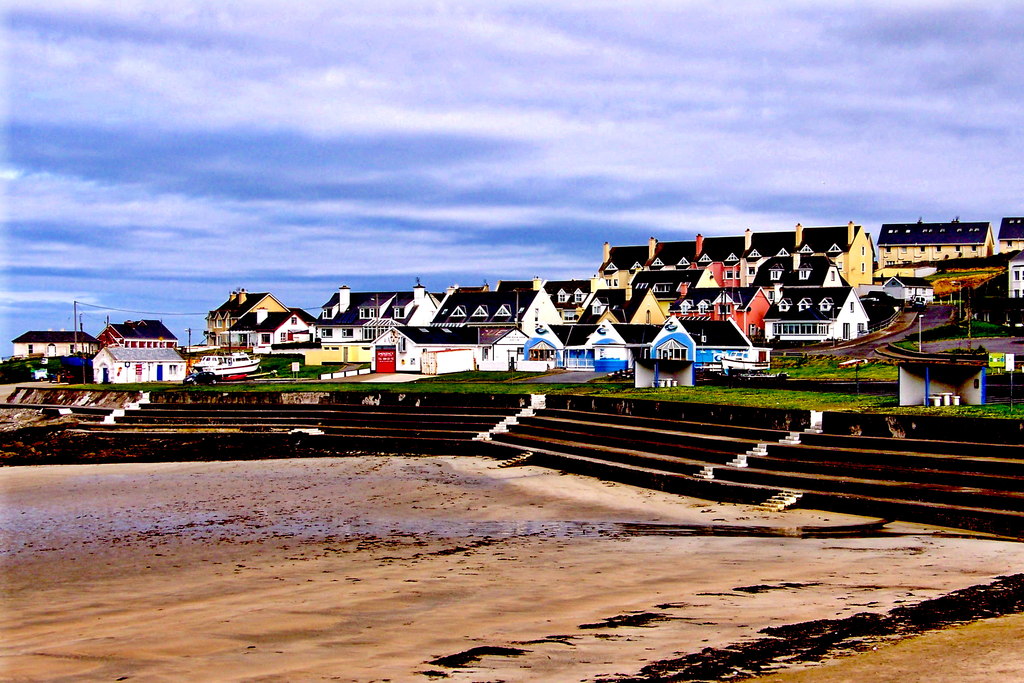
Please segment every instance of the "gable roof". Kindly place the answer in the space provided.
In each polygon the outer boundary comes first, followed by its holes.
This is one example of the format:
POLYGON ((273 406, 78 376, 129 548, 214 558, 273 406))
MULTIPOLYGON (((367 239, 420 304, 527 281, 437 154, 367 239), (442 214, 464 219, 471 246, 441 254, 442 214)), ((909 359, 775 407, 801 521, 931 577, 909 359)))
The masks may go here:
POLYGON ((769 258, 777 256, 782 249, 791 254, 795 248, 795 231, 780 231, 778 232, 751 232, 751 248, 744 254, 745 258, 769 258), (756 252, 757 256, 753 256, 751 252, 756 252))
POLYGON ((660 325, 634 324, 615 323, 611 325, 627 345, 646 345, 651 343, 658 335, 662 329, 660 325))
MULTIPOLYGON (((838 246, 840 250, 844 252, 849 251, 851 245, 849 241, 849 225, 829 227, 802 227, 802 242, 798 249, 808 245, 814 253, 825 254, 834 246, 838 246)), ((862 230, 862 226, 854 226, 854 236, 862 230)))
POLYGON ((703 269, 682 269, 680 270, 666 270, 644 271, 636 273, 630 283, 634 292, 653 291, 656 298, 660 300, 673 300, 678 296, 680 285, 685 284, 689 287, 694 287, 704 274, 703 269), (669 285, 669 291, 662 291, 656 285, 669 285))
POLYGON ((749 341, 732 321, 726 320, 707 320, 679 319, 678 322, 694 340, 698 346, 723 347, 750 347, 749 341))
POLYGON ((606 312, 610 312, 615 320, 621 322, 628 320, 625 313, 626 303, 626 289, 611 288, 597 290, 588 302, 586 307, 578 320, 576 324, 595 324, 606 312), (596 314, 593 309, 595 302, 604 306, 603 310, 596 314))
POLYGON ((554 335, 562 342, 563 346, 581 346, 585 344, 587 339, 597 328, 596 324, 577 324, 568 325, 550 325, 549 327, 554 335))
POLYGON ((696 240, 682 241, 659 242, 656 246, 654 256, 648 265, 653 264, 654 261, 659 260, 666 266, 676 266, 684 258, 688 263, 694 261, 696 256, 696 240))
POLYGON ((542 292, 533 290, 524 292, 512 291, 465 292, 460 290, 452 293, 444 301, 432 320, 432 325, 500 324, 507 325, 519 322, 527 310, 542 292))
POLYGON ((623 246, 611 247, 608 260, 602 263, 600 271, 614 272, 620 270, 628 270, 633 269, 634 265, 639 264, 642 268, 648 261, 649 248, 648 245, 638 245, 634 246, 623 246), (610 268, 614 264, 614 271, 610 268))
POLYGON ((1003 217, 1000 225, 998 239, 1001 240, 1017 240, 1024 239, 1024 217, 1003 217))
POLYGON ((757 287, 772 287, 779 284, 789 287, 805 287, 841 286, 849 285, 828 257, 818 255, 801 257, 799 266, 794 269, 792 257, 780 257, 769 259, 760 266, 751 285, 757 287), (835 283, 825 282, 829 271, 835 272, 838 279, 835 283), (782 270, 780 279, 772 279, 772 271, 782 270), (801 278, 800 270, 805 272, 806 276, 801 278))
POLYGON ((244 331, 267 332, 275 331, 288 322, 293 315, 308 325, 316 321, 315 318, 302 309, 296 308, 286 312, 268 312, 263 320, 259 322, 259 311, 252 311, 242 316, 235 324, 230 327, 230 331, 235 332, 244 331))
POLYGON ((798 321, 830 321, 835 319, 851 295, 852 287, 841 287, 805 289, 797 288, 791 292, 784 288, 779 299, 773 303, 765 316, 765 320, 798 321), (805 298, 810 298, 811 306, 803 310, 799 310, 798 302, 805 298), (819 304, 826 299, 830 299, 832 303, 828 310, 822 311, 819 304), (782 311, 779 305, 783 300, 789 304, 788 310, 782 311))
POLYGON ((126 340, 153 340, 176 341, 176 336, 168 330, 160 320, 140 320, 138 321, 126 321, 122 323, 110 323, 107 328, 126 340))
POLYGON ((882 225, 877 242, 879 246, 936 245, 984 245, 992 224, 985 222, 964 222, 954 221, 946 223, 895 223, 882 225))
POLYGON ((67 331, 62 330, 60 331, 28 331, 13 340, 12 343, 72 343, 97 344, 100 342, 91 335, 85 332, 67 331))
POLYGON ((157 361, 185 362, 182 357, 174 348, 139 348, 117 347, 106 347, 99 352, 102 353, 108 353, 114 361, 128 362, 157 361))
POLYGON ((233 317, 237 317, 247 312, 258 304, 264 298, 272 295, 268 292, 248 292, 242 290, 239 292, 233 292, 224 303, 209 312, 210 315, 219 314, 227 314, 233 317), (240 300, 244 297, 244 301, 240 300))
POLYGON ((745 248, 745 240, 744 236, 717 236, 703 238, 701 254, 697 255, 698 259, 705 255, 715 262, 724 262, 731 256, 735 257, 734 261, 738 261, 743 256, 745 248))
POLYGON ((514 328, 504 327, 498 328, 476 327, 407 326, 398 326, 393 328, 417 345, 489 345, 514 332, 514 328))

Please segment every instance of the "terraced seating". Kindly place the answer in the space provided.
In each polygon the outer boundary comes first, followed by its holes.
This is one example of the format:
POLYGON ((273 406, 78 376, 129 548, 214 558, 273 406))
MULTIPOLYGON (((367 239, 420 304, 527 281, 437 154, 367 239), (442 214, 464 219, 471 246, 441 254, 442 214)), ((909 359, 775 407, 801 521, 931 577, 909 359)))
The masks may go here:
POLYGON ((1020 535, 1024 529, 1024 492, 1019 484, 1024 473, 1024 449, 1017 446, 990 447, 984 444, 906 440, 800 433, 784 430, 627 415, 608 411, 550 408, 524 419, 494 439, 510 448, 535 453, 530 461, 608 478, 656 486, 716 500, 762 502, 782 489, 802 492, 801 506, 912 520, 1020 535))
MULTIPOLYGON (((402 453, 409 452, 481 453, 489 451, 490 445, 474 441, 474 437, 493 428, 505 418, 516 415, 520 410, 518 403, 510 400, 503 406, 463 406, 371 405, 360 402, 320 404, 258 404, 227 402, 192 404, 147 403, 126 410, 110 412, 103 422, 93 421, 81 423, 77 429, 96 436, 130 438, 135 441, 144 436, 163 439, 171 438, 175 444, 185 444, 191 436, 208 438, 226 434, 256 434, 268 437, 283 435, 314 441, 329 452, 349 450, 402 453)), ((216 444, 227 444, 221 439, 216 444)))

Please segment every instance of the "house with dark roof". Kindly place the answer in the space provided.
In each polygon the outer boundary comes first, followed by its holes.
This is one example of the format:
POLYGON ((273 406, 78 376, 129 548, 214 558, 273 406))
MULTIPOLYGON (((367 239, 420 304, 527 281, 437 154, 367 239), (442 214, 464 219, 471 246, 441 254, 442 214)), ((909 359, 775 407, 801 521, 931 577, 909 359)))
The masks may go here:
POLYGON ((603 259, 597 274, 604 279, 606 287, 613 288, 626 288, 633 274, 646 268, 647 264, 655 258, 656 239, 651 237, 647 245, 633 246, 612 246, 606 241, 603 247, 603 259))
POLYGON ((586 301, 594 290, 596 284, 593 280, 570 280, 548 281, 543 284, 543 288, 560 314, 562 322, 573 323, 577 321, 582 313, 586 301))
POLYGON ((934 288, 925 278, 909 276, 892 276, 885 281, 882 287, 883 292, 894 299, 905 304, 925 305, 931 303, 934 299, 934 288))
POLYGON ((998 248, 1001 253, 1008 253, 1024 250, 1024 217, 1004 217, 1001 222, 998 237, 998 248))
POLYGON ((243 315, 228 331, 240 347, 251 347, 256 354, 272 353, 273 344, 287 344, 312 341, 313 335, 313 328, 316 318, 302 309, 294 308, 284 312, 270 312, 261 308, 243 315))
POLYGON ((342 362, 363 363, 373 360, 372 342, 394 327, 405 325, 430 325, 438 307, 437 298, 418 283, 410 291, 380 291, 354 292, 346 285, 340 286, 322 306, 320 315, 314 322, 314 334, 321 346, 321 351, 306 353, 307 363, 342 362))
POLYGON ((467 370, 495 371, 516 369, 528 336, 514 327, 445 326, 395 326, 371 343, 374 372, 409 372, 435 375, 467 370))
POLYGON ((927 261, 936 261, 968 257, 987 257, 993 254, 995 245, 991 223, 985 222, 964 222, 957 219, 947 223, 925 223, 920 220, 916 223, 888 223, 882 225, 878 240, 879 260, 882 267, 927 261))
POLYGON ((751 339, 764 339, 764 317, 771 305, 765 289, 757 287, 716 288, 696 288, 689 291, 671 304, 668 315, 686 320, 692 319, 718 321, 731 320, 751 339))
POLYGON ((710 270, 688 268, 678 270, 670 269, 642 271, 635 274, 630 284, 633 295, 642 294, 648 290, 652 292, 666 316, 671 304, 694 288, 712 288, 719 287, 710 270))
POLYGON ((237 346, 229 336, 228 331, 241 317, 250 312, 261 309, 271 312, 288 312, 288 308, 269 292, 249 292, 245 289, 231 291, 227 300, 215 309, 209 311, 206 320, 206 343, 215 346, 237 346))
POLYGON ((745 236, 730 236, 704 237, 698 233, 696 240, 697 246, 697 253, 695 257, 695 267, 710 271, 717 285, 721 287, 733 287, 740 286, 742 281, 742 258, 746 247, 745 236))
POLYGON ((469 292, 459 289, 448 294, 439 306, 430 324, 448 326, 513 327, 540 322, 556 324, 561 323, 561 315, 552 302, 547 292, 543 290, 469 292))
POLYGON ((598 324, 604 322, 627 324, 661 324, 666 316, 651 290, 645 289, 634 293, 631 288, 624 289, 606 288, 595 291, 585 303, 578 322, 585 324, 598 324))
POLYGON ((765 315, 765 333, 767 341, 786 342, 818 342, 832 340, 850 340, 867 333, 870 319, 854 289, 848 286, 827 288, 802 287, 782 288, 780 295, 765 315))
POLYGON ((160 320, 141 320, 107 324, 103 331, 97 337, 102 347, 140 348, 175 348, 179 345, 176 337, 160 320))
POLYGON ((686 241, 676 241, 656 242, 653 253, 646 266, 647 270, 654 271, 666 269, 675 270, 690 269, 696 259, 697 251, 697 243, 695 239, 686 241))
POLYGON ((100 342, 91 335, 80 331, 61 331, 27 331, 13 340, 13 357, 59 357, 80 354, 92 355, 99 351, 100 342))

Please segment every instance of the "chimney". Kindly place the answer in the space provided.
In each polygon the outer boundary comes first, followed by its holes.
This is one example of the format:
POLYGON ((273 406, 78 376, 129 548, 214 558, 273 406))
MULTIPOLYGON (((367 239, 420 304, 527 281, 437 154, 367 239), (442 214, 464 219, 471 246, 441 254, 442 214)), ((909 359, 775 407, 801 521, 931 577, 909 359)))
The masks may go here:
POLYGON ((847 244, 852 245, 855 236, 856 228, 855 224, 851 221, 849 221, 847 227, 847 244))
POLYGON ((698 233, 695 238, 696 247, 695 248, 695 252, 693 260, 695 262, 699 257, 702 253, 704 239, 702 234, 698 233))
POLYGON ((229 303, 234 303, 237 301, 238 297, 238 292, 234 290, 232 290, 229 295, 229 303))
POLYGON ((256 321, 258 325, 263 323, 266 319, 268 315, 268 310, 261 308, 256 310, 256 321))
POLYGON ((417 280, 417 282, 413 289, 413 299, 415 302, 419 302, 423 300, 425 296, 426 292, 426 288, 417 280))
POLYGON ((247 294, 246 289, 242 288, 238 290, 237 303, 240 305, 244 304, 247 298, 247 294))
POLYGON ((607 263, 610 258, 611 247, 609 242, 605 241, 603 245, 603 259, 602 263, 607 263))
POLYGON ((339 297, 338 310, 339 314, 347 311, 351 303, 350 288, 346 285, 339 287, 339 297))
POLYGON ((803 228, 802 224, 798 222, 795 227, 795 249, 799 249, 803 242, 803 228))
POLYGON ((459 285, 456 283, 451 285, 446 288, 446 296, 450 296, 459 290, 459 285))
POLYGON ((538 276, 534 276, 532 280, 532 287, 533 291, 540 291, 542 284, 542 279, 538 276))
POLYGON ((749 251, 752 246, 752 232, 748 227, 744 233, 744 250, 749 251))
POLYGON ((651 235, 648 242, 648 260, 653 260, 658 240, 651 235))

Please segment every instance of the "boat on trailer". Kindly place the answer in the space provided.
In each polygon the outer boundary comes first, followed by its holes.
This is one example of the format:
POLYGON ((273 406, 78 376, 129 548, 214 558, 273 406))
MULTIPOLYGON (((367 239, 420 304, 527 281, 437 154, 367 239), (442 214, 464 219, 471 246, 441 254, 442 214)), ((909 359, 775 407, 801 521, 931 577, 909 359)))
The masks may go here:
POLYGON ((212 373, 220 377, 237 376, 244 376, 256 372, 259 368, 260 359, 250 357, 246 352, 235 352, 230 354, 204 356, 193 367, 197 370, 212 373))

